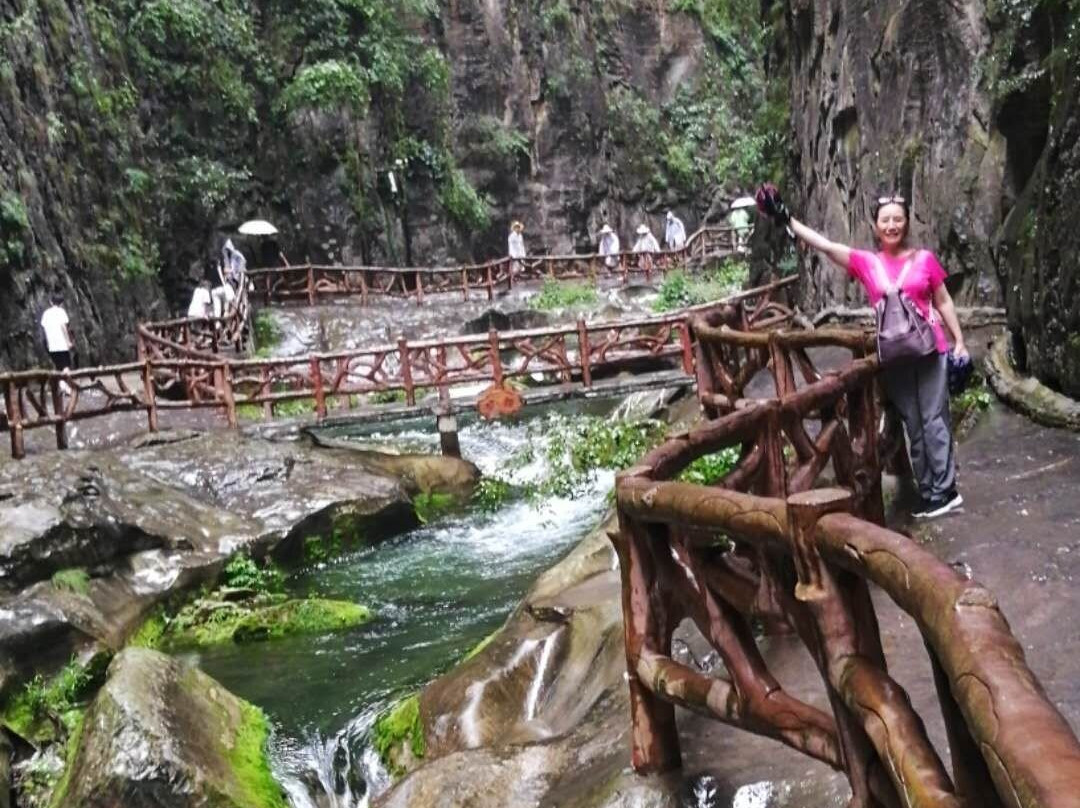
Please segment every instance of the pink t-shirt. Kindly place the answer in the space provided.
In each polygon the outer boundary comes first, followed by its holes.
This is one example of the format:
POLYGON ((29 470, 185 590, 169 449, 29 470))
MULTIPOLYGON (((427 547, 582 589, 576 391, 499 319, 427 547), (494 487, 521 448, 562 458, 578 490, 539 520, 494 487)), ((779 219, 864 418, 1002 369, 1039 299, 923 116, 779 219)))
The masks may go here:
MULTIPOLYGON (((904 281, 903 291, 913 302, 920 313, 930 321, 935 336, 938 353, 948 352, 948 345, 940 315, 934 310, 932 304, 934 291, 945 281, 946 273, 932 252, 920 249, 914 255, 906 257, 891 257, 881 252, 875 255, 884 266, 890 283, 896 281, 909 257, 913 263, 904 281)), ((849 273, 863 285, 873 306, 885 295, 874 260, 875 254, 864 250, 853 250, 850 255, 849 273)))

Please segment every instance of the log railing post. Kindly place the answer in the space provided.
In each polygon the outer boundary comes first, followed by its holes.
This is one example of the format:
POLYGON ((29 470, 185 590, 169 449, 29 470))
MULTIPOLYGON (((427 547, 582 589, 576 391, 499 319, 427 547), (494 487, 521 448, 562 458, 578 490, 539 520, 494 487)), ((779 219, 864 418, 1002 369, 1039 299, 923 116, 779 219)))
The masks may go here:
POLYGON ((825 683, 834 715, 852 792, 851 805, 866 806, 875 805, 870 790, 871 766, 873 751, 864 731, 845 704, 829 677, 830 657, 838 650, 833 646, 838 642, 852 642, 850 619, 835 589, 835 584, 817 549, 814 536, 818 520, 826 514, 851 509, 852 495, 844 489, 815 489, 787 497, 787 521, 797 578, 795 598, 807 605, 814 618, 815 632, 813 652, 825 683))
POLYGON ((8 427, 10 435, 12 458, 20 459, 25 456, 25 451, 21 410, 21 405, 19 389, 16 382, 8 381, 5 386, 5 402, 7 414, 8 427))
POLYGON ((489 263, 485 269, 487 298, 489 301, 493 299, 494 295, 494 282, 491 264, 489 263))
POLYGON ((620 513, 618 531, 609 535, 617 554, 622 582, 622 597, 624 637, 631 715, 631 762, 634 769, 641 774, 663 773, 681 766, 681 755, 674 705, 654 694, 643 684, 638 675, 638 662, 644 651, 669 656, 671 627, 666 613, 663 587, 658 586, 656 560, 651 551, 651 538, 642 526, 620 513))
POLYGON ((260 369, 260 390, 266 398, 263 403, 263 411, 264 417, 268 420, 272 420, 274 416, 273 402, 269 397, 272 392, 269 367, 264 365, 260 369))
POLYGON ((368 296, 367 271, 360 271, 359 273, 361 294, 361 305, 366 307, 368 300, 368 296))
POLYGON ((469 294, 468 269, 461 269, 461 281, 463 297, 463 301, 467 301, 469 294))
POLYGON ((406 338, 402 334, 397 341, 399 354, 399 359, 402 379, 405 391, 407 403, 411 406, 415 406, 415 391, 413 382, 410 352, 406 338))
POLYGON ((224 407, 227 423, 230 428, 236 428, 238 424, 235 403, 232 381, 232 368, 230 363, 224 361, 216 370, 216 385, 218 389, 219 395, 224 407))
POLYGON ((141 370, 145 404, 147 412, 148 424, 148 431, 155 434, 158 430, 158 417, 156 399, 156 394, 153 375, 153 365, 151 359, 145 359, 141 370))
POLYGON ((418 270, 415 274, 416 297, 418 306, 424 302, 424 291, 422 273, 418 270))
POLYGON ((492 368, 493 381, 496 386, 502 386, 504 378, 503 368, 501 362, 501 356, 499 348, 499 335, 495 329, 489 329, 489 355, 492 368))
POLYGON ((316 416, 319 421, 323 420, 326 416, 327 411, 323 381, 321 370, 321 362, 319 356, 312 356, 310 360, 310 374, 312 383, 316 416))
POLYGON ((587 388, 592 387, 590 345, 587 327, 583 316, 579 316, 577 322, 578 341, 579 353, 583 385, 587 388))
POLYGON ((448 385, 446 381, 447 365, 447 359, 446 346, 441 344, 437 347, 438 379, 438 391, 439 401, 444 404, 449 402, 450 398, 448 385))
POLYGON ((58 449, 63 450, 68 448, 68 443, 66 431, 66 411, 63 394, 61 390, 61 380, 54 376, 50 378, 50 384, 54 415, 58 419, 55 425, 56 444, 58 449))
POLYGON ((683 370, 687 376, 694 377, 695 373, 694 352, 693 341, 688 317, 681 320, 678 324, 683 370))
POLYGON ((306 287, 309 305, 314 306, 316 302, 316 295, 317 295, 315 283, 314 269, 310 264, 307 266, 306 281, 306 287))

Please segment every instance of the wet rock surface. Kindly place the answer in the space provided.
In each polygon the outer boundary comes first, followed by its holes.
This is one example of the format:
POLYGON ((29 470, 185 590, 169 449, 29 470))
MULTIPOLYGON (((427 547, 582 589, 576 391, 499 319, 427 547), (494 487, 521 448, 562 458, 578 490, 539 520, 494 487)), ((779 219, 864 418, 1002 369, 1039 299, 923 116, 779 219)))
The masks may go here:
POLYGON ((127 808, 196 808, 284 808, 285 803, 262 751, 268 728, 259 710, 229 693, 210 677, 179 661, 148 649, 127 649, 110 664, 108 679, 85 714, 73 761, 55 799, 66 808, 121 805, 127 808))
MULTIPOLYGON (((154 605, 173 593, 215 578, 228 556, 238 551, 301 560, 308 537, 334 536, 334 547, 373 541, 417 524, 408 489, 391 471, 379 469, 352 450, 319 448, 307 442, 275 443, 230 432, 193 436, 170 442, 92 452, 55 452, 0 466, 0 583, 8 592, 0 598, 0 657, 4 680, 65 662, 75 650, 97 643, 118 648, 154 605), (81 591, 69 591, 49 579, 64 568, 82 568, 89 577, 81 591)), ((428 484, 438 488, 436 467, 427 467, 428 484)))

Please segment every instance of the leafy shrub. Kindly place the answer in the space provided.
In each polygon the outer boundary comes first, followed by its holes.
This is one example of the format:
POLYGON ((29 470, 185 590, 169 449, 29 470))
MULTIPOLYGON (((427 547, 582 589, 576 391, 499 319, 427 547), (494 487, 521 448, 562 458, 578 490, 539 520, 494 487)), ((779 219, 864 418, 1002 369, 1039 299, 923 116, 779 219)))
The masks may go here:
POLYGON ((472 505, 481 511, 490 513, 499 510, 512 496, 513 488, 509 482, 499 477, 493 476, 484 476, 478 482, 473 492, 472 499, 472 505))
POLYGON ((447 172, 439 187, 438 196, 440 203, 450 219, 460 226, 468 230, 484 230, 490 225, 490 201, 477 191, 460 168, 453 166, 447 172))
POLYGON ((544 283, 539 294, 532 299, 532 304, 535 308, 545 311, 577 307, 587 307, 595 304, 598 298, 595 287, 586 284, 563 282, 548 278, 544 283))
POLYGON ((269 564, 261 566, 252 559, 243 555, 235 555, 227 564, 224 570, 224 585, 231 588, 250 589, 257 592, 274 593, 282 591, 284 587, 284 575, 279 569, 269 564))
POLYGON ((740 449, 734 446, 722 449, 717 452, 704 455, 693 462, 677 477, 681 481, 704 485, 711 485, 722 478, 735 467, 739 459, 740 449))
POLYGON ((363 112, 369 101, 369 92, 366 80, 355 65, 336 59, 321 62, 302 68, 284 90, 279 103, 285 111, 312 110, 335 111, 341 109, 349 109, 355 112, 363 112))

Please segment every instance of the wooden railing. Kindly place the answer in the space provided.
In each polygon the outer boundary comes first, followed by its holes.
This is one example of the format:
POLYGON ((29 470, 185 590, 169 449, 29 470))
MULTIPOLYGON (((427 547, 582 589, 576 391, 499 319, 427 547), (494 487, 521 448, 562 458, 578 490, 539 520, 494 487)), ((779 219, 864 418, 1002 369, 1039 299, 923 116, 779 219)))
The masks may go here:
POLYGON ((453 390, 483 384, 502 384, 505 379, 539 374, 556 383, 577 382, 582 390, 592 389, 596 377, 649 360, 667 361, 693 379, 696 352, 688 319, 707 310, 756 328, 771 328, 789 319, 792 312, 772 298, 796 279, 788 278, 705 305, 658 316, 590 323, 583 319, 566 326, 417 341, 400 338, 396 343, 347 351, 261 359, 239 359, 212 353, 212 347, 222 345, 230 323, 187 319, 138 326, 139 363, 65 373, 48 371, 0 375, 7 405, 0 420, 11 436, 12 455, 19 458, 25 453, 24 432, 37 428, 56 426, 58 448, 66 447, 65 423, 124 410, 146 410, 149 430, 156 430, 158 409, 213 409, 232 427, 238 424, 238 407, 253 408, 272 418, 284 402, 309 401, 316 420, 324 419, 331 410, 355 408, 359 396, 399 392, 410 406, 423 394, 434 391, 438 402, 448 402, 453 390))
POLYGON ((890 455, 903 451, 882 429, 876 386, 877 360, 860 336, 838 331, 749 333, 720 327, 715 315, 693 319, 700 398, 716 417, 666 442, 616 478, 619 530, 613 537, 622 575, 625 642, 631 701, 633 766, 644 773, 677 768, 681 759, 674 707, 680 705, 745 730, 767 736, 846 773, 853 792, 850 805, 975 808, 1076 806, 1080 790, 1080 745, 1066 721, 1047 699, 991 594, 904 536, 882 527, 881 469, 890 455), (950 774, 904 689, 888 674, 868 584, 880 586, 914 621, 930 656, 951 754, 950 774), (823 680, 829 711, 823 711, 785 692, 769 670, 750 626, 753 618, 790 627, 808 648, 823 680), (671 659, 672 631, 689 617, 721 656, 726 674, 717 677, 671 659), (694 459, 737 446, 739 463, 712 487, 675 481, 694 459), (820 374, 812 363, 809 348, 850 352, 850 360, 838 373, 820 374), (749 380, 767 366, 774 388, 763 399, 744 395, 749 380), (812 487, 830 469, 829 488, 812 487))
POLYGON ((653 276, 712 256, 735 253, 737 243, 734 228, 709 226, 696 231, 682 249, 649 253, 622 252, 608 257, 596 254, 535 256, 518 259, 502 258, 479 264, 449 267, 398 268, 368 266, 330 266, 306 264, 249 270, 248 275, 254 285, 255 295, 267 305, 297 302, 314 306, 320 300, 345 296, 358 298, 365 305, 369 299, 383 297, 412 298, 421 304, 427 295, 459 292, 466 301, 474 291, 481 293, 491 300, 499 289, 511 289, 517 284, 550 278, 562 280, 614 278, 625 284, 638 276, 648 282, 653 276))

